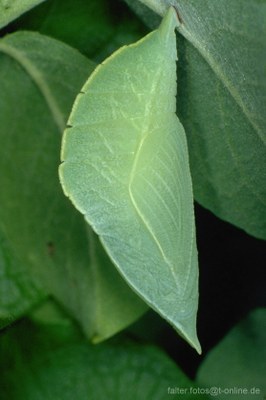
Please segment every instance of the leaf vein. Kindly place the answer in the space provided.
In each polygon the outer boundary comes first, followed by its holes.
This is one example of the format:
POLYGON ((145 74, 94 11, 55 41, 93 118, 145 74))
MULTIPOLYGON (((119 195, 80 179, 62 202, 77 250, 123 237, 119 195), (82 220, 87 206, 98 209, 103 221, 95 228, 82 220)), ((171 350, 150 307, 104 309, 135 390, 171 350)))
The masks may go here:
POLYGON ((61 134, 65 126, 65 121, 64 117, 56 100, 53 94, 40 71, 30 60, 26 55, 14 48, 2 42, 0 45, 0 51, 7 55, 14 60, 20 64, 30 77, 44 98, 58 128, 61 134))
POLYGON ((195 48, 201 55, 208 64, 216 76, 228 91, 236 103, 240 108, 247 119, 247 120, 254 130, 264 145, 266 145, 266 139, 263 134, 263 133, 252 117, 252 113, 248 110, 244 103, 238 90, 230 81, 223 72, 216 61, 211 55, 209 51, 204 48, 204 47, 196 37, 183 26, 185 25, 180 25, 179 30, 183 35, 195 48))

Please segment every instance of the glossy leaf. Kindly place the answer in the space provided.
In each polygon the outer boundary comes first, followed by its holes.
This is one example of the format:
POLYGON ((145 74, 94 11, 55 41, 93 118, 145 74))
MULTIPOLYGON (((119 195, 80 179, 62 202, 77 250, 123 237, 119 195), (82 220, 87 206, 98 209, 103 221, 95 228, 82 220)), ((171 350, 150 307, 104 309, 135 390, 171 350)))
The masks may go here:
POLYGON ((266 208, 266 138, 265 134, 266 116, 265 110, 266 102, 265 68, 266 62, 266 23, 266 1, 256 0, 252 1, 246 0, 231 1, 229 5, 227 0, 188 0, 140 0, 157 13, 163 15, 170 3, 177 7, 182 23, 177 30, 187 39, 178 43, 180 59, 178 74, 180 80, 177 112, 187 133, 195 198, 199 203, 208 208, 221 218, 234 224, 259 238, 266 238, 266 222, 265 218, 266 208))
POLYGON ((147 309, 143 302, 129 289, 112 265, 98 241, 97 237, 88 231, 87 225, 63 195, 59 182, 57 173, 62 132, 74 98, 87 77, 94 68, 94 64, 73 49, 57 41, 35 33, 17 33, 6 37, 0 41, 0 77, 1 85, 0 102, 1 140, 0 153, 0 228, 5 244, 5 252, 10 254, 10 262, 4 260, 4 273, 0 286, 3 293, 8 293, 7 303, 1 303, 3 315, 18 317, 40 300, 37 290, 53 296, 75 318, 80 322, 85 333, 91 338, 99 341, 115 333, 139 317, 147 309), (21 286, 21 291, 10 290, 10 286, 21 286), (9 287, 6 276, 13 277, 9 287), (32 285, 38 289, 29 291, 32 285))
POLYGON ((185 133, 175 114, 176 74, 176 42, 174 30, 178 22, 174 9, 170 8, 159 29, 153 32, 137 43, 123 48, 115 53, 95 70, 76 99, 63 139, 62 156, 63 163, 60 168, 61 181, 65 192, 100 236, 101 240, 118 269, 130 285, 145 301, 174 326, 185 339, 199 351, 200 347, 196 334, 196 318, 198 295, 198 277, 192 190, 189 168, 185 133))
POLYGON ((0 0, 0 28, 6 25, 10 22, 18 17, 35 6, 41 3, 46 0, 0 0))
MULTIPOLYGON (((199 383, 208 386, 214 386, 222 388, 238 388, 242 389, 245 388, 249 391, 245 394, 237 394, 231 395, 237 399, 261 399, 266 392, 266 383, 265 379, 266 363, 266 332, 265 328, 266 324, 266 309, 256 309, 250 313, 247 317, 232 329, 226 336, 207 356, 200 367, 197 378, 199 383)), ((226 400, 230 396, 225 392, 215 398, 226 400)))
MULTIPOLYGON (((1 396, 6 399, 19 400, 53 400, 57 399, 72 400, 96 399, 133 400, 161 400, 169 397, 169 389, 182 388, 187 388, 188 394, 181 397, 192 400, 195 396, 188 393, 193 384, 175 364, 161 351, 157 347, 140 345, 128 341, 122 340, 118 343, 103 344, 95 346, 90 345, 83 339, 69 332, 66 328, 56 331, 41 330, 30 324, 23 323, 19 326, 13 328, 9 334, 2 335, 0 342, 0 365, 5 366, 1 368, 0 381, 1 396)), ((198 400, 206 397, 198 395, 198 400)))

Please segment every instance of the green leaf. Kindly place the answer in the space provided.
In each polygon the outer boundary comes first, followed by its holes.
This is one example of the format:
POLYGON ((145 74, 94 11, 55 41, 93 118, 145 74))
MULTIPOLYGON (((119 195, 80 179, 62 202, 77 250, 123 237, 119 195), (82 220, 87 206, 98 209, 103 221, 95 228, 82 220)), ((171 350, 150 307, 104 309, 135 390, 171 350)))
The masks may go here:
MULTIPOLYGON (((189 388, 194 385, 165 354, 155 347, 151 346, 138 345, 129 341, 92 346, 76 336, 71 336, 63 343, 58 343, 59 331, 56 338, 49 332, 40 330, 33 325, 24 323, 14 328, 0 339, 0 363, 5 367, 1 369, 0 380, 1 396, 6 399, 19 400, 53 400, 57 399, 72 400, 96 399, 125 400, 161 400, 169 397, 169 389, 182 388, 188 391, 182 398, 192 399, 196 396, 189 395, 189 388)), ((198 396, 197 399, 204 399, 204 396, 198 396)), ((63 328, 61 335, 65 335, 63 328)))
MULTIPOLYGON (((51 294, 80 322, 85 333, 95 340, 101 340, 115 333, 139 317, 147 309, 143 302, 130 290, 113 267, 108 257, 104 254, 96 236, 91 234, 81 215, 78 214, 63 195, 58 178, 58 166, 62 131, 73 101, 81 86, 94 67, 92 63, 73 49, 57 41, 35 33, 18 33, 6 37, 0 41, 0 75, 1 87, 0 102, 1 140, 0 153, 0 228, 11 256, 16 253, 16 259, 4 265, 6 273, 15 278, 14 284, 23 286, 28 302, 35 303, 39 298, 31 299, 27 293, 32 281, 47 295, 51 294), (119 297, 122 292, 123 298, 119 297)), ((8 290, 7 280, 1 280, 1 289, 13 297, 14 307, 10 305, 13 301, 8 299, 5 309, 6 314, 19 314, 20 298, 8 290)))
POLYGON ((180 56, 178 75, 180 81, 178 95, 178 114, 187 132, 195 197, 198 202, 212 211, 219 217, 236 225, 259 238, 266 238, 266 222, 265 218, 266 192, 265 180, 266 176, 265 126, 266 122, 265 103, 266 89, 265 83, 266 41, 262 39, 266 36, 266 2, 259 0, 245 0, 231 1, 229 5, 227 0, 216 1, 210 0, 199 1, 193 0, 168 1, 164 0, 141 0, 150 8, 162 15, 170 3, 176 6, 182 22, 179 27, 179 31, 187 40, 179 42, 180 56))
POLYGON ((157 27, 160 21, 160 17, 152 11, 145 5, 139 0, 124 0, 128 5, 139 17, 149 28, 153 29, 157 27))
POLYGON ((38 283, 34 277, 34 275, 28 276, 26 267, 24 268, 16 257, 14 253, 11 252, 11 248, 0 229, 0 329, 9 324, 26 313, 30 309, 35 305, 42 301, 46 296, 45 292, 38 283))
POLYGON ((61 182, 65 192, 100 236, 101 240, 118 269, 132 288, 153 308, 176 328, 189 343, 200 352, 200 347, 196 334, 196 317, 198 297, 198 276, 192 191, 185 134, 175 114, 176 74, 176 43, 174 29, 178 22, 174 9, 170 8, 160 28, 135 44, 121 48, 95 70, 76 99, 69 121, 70 127, 65 131, 62 148, 61 182))
MULTIPOLYGON (((230 395, 236 399, 246 399, 251 400, 256 398, 261 399, 266 392, 265 369, 266 371, 266 332, 265 328, 266 324, 266 309, 257 309, 252 312, 241 322, 229 332, 225 338, 209 353, 199 369, 197 380, 202 384, 209 386, 232 389, 237 388, 248 388, 248 394, 238 394, 230 395), (260 389, 255 393, 254 388, 260 389)), ((230 396, 225 392, 215 398, 227 400, 230 396)))
POLYGON ((145 28, 135 16, 129 13, 125 4, 114 5, 113 3, 107 0, 92 0, 88 1, 80 0, 48 0, 28 13, 17 21, 12 27, 14 29, 33 30, 60 40, 72 46, 94 60, 101 60, 109 55, 123 44, 127 44, 136 40, 146 33, 145 28))
POLYGON ((18 17, 22 14, 39 4, 46 0, 0 0, 0 28, 6 25, 10 22, 18 17))

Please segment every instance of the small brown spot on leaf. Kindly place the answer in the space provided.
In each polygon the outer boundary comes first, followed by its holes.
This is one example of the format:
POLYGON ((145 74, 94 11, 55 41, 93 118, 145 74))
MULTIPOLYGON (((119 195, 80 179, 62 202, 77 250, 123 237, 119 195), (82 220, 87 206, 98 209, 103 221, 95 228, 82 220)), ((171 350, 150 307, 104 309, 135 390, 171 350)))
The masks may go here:
POLYGON ((54 256, 55 252, 55 246, 53 242, 52 241, 48 241, 46 245, 47 247, 47 252, 50 257, 54 256))

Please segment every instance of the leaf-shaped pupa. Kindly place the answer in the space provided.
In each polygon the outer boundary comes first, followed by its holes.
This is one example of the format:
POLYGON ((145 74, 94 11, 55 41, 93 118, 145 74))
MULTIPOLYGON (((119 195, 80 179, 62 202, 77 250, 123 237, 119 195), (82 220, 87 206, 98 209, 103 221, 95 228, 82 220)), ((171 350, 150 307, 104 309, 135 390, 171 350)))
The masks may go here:
POLYGON ((65 193, 73 202, 100 237, 107 252, 130 286, 156 311, 175 327, 188 342, 200 352, 200 346, 196 333, 196 317, 198 297, 198 274, 192 189, 185 133, 175 113, 176 96, 176 40, 174 31, 178 21, 175 11, 171 6, 158 30, 153 31, 137 43, 121 48, 101 64, 89 78, 75 102, 63 139, 60 178, 65 193))

